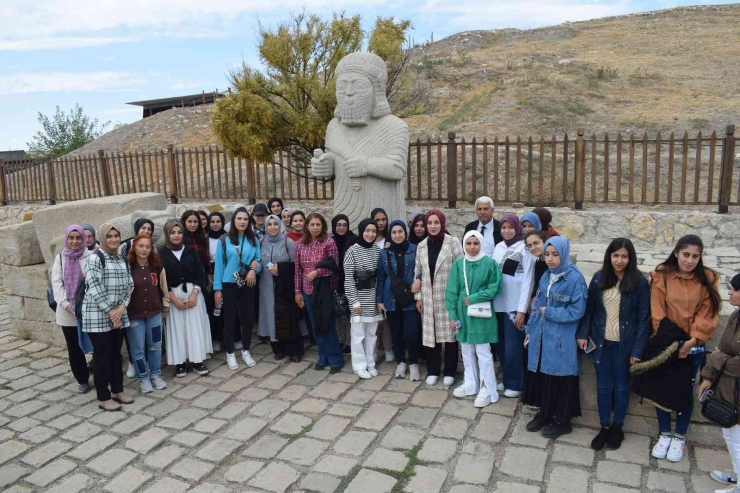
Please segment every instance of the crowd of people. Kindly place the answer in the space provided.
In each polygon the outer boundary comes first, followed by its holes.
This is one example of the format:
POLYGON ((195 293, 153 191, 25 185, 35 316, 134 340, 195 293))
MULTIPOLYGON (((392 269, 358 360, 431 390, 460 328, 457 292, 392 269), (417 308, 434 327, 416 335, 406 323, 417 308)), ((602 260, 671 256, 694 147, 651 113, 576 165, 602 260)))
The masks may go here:
MULTIPOLYGON (((651 454, 676 463, 682 459, 692 411, 694 380, 705 359, 705 347, 719 320, 718 274, 702 264, 703 242, 695 234, 681 237, 670 255, 646 278, 638 271, 635 249, 629 238, 615 238, 605 250, 602 268, 588 282, 570 259, 570 244, 551 226, 552 214, 544 208, 494 219, 494 202, 487 196, 476 200, 477 219, 467 225, 462 240, 448 233, 445 214, 441 210, 415 211, 406 218, 390 218, 378 207, 353 231, 345 214, 328 219, 286 207, 279 197, 253 207, 235 206, 229 222, 221 212, 188 211, 163 225, 164 247, 153 245, 154 222, 142 217, 134 223, 135 236, 122 242, 119 229, 107 223, 98 232, 86 223, 66 228, 64 249, 55 259, 51 274, 57 319, 67 342, 71 369, 82 393, 90 391, 89 375, 92 370, 99 407, 111 412, 134 400, 123 391, 121 348, 125 340, 129 356, 129 376, 138 378, 143 394, 168 387, 161 375, 163 354, 179 378, 191 371, 204 375, 209 371, 204 362, 223 348, 229 369, 257 364, 249 351, 254 324, 260 341, 271 345, 275 360, 301 361, 307 339, 318 347, 316 370, 341 371, 348 355, 353 372, 363 379, 377 377, 376 360, 396 362, 395 377, 419 381, 426 363, 426 385, 454 385, 461 352, 464 376, 452 392, 457 399, 472 396, 475 408, 497 402, 501 394, 538 410, 525 429, 551 439, 571 432, 571 419, 581 415, 579 386, 580 352, 595 364, 600 430, 591 443, 594 450, 620 448, 631 389, 655 405, 660 434, 651 454), (493 359, 501 362, 502 378, 497 380, 493 359), (84 355, 93 352, 91 370, 84 355)), ((700 375, 699 395, 709 390, 737 406, 736 382, 740 372, 737 311, 700 375)), ((714 471, 711 477, 733 486, 740 463, 740 427, 736 424, 724 432, 736 471, 714 471)), ((730 304, 740 306, 740 274, 731 280, 730 304)))

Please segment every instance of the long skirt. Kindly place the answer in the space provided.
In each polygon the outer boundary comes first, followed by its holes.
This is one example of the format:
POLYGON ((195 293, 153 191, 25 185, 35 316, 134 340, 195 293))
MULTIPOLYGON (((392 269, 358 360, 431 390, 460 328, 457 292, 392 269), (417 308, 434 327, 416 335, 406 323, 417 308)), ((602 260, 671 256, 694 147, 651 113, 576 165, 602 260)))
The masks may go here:
POLYGON ((528 371, 522 399, 523 404, 541 408, 540 413, 547 417, 552 417, 560 424, 569 424, 572 417, 581 416, 579 385, 579 376, 555 376, 542 373, 539 368, 536 372, 528 371))
MULTIPOLYGON (((186 361, 199 364, 208 358, 208 353, 213 353, 209 322, 205 301, 202 293, 198 293, 198 300, 195 307, 184 310, 180 310, 171 302, 166 329, 167 364, 176 365, 182 364, 186 361)), ((192 292, 193 287, 192 283, 187 283, 187 293, 183 288, 183 284, 172 289, 172 293, 184 302, 192 292)))

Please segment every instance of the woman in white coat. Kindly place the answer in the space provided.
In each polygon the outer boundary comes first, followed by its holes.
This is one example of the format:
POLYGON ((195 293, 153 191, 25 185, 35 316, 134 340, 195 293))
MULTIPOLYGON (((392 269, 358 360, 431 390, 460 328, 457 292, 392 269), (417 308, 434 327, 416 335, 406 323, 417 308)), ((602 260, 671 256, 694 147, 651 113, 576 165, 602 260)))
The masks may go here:
POLYGON ((81 225, 70 225, 65 232, 65 245, 63 251, 55 257, 51 273, 51 282, 56 305, 56 323, 61 326, 66 341, 70 366, 78 385, 78 391, 85 394, 90 390, 89 381, 89 371, 85 357, 85 352, 92 352, 92 346, 86 334, 78 330, 78 321, 75 315, 74 305, 78 287, 84 279, 83 268, 88 258, 93 252, 86 248, 85 231, 81 225), (89 350, 83 352, 81 344, 89 350))

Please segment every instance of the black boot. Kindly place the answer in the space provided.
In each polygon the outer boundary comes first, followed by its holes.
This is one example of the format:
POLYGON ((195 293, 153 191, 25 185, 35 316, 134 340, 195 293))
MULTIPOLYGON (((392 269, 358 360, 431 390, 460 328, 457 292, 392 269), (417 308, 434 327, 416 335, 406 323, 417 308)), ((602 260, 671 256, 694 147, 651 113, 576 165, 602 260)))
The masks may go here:
POLYGON ((615 450, 619 449, 624 438, 624 434, 622 429, 622 425, 613 425, 609 438, 606 445, 608 450, 615 450))
POLYGON ((546 417, 541 413, 537 413, 534 417, 526 426, 526 430, 529 432, 538 432, 544 427, 550 424, 553 419, 546 417))
POLYGON ((596 451, 598 451, 602 449, 610 438, 611 428, 602 426, 600 431, 595 438, 591 441, 591 448, 596 451))
POLYGON ((550 439, 555 439, 562 435, 572 433, 572 427, 569 423, 565 424, 558 423, 557 421, 553 420, 551 424, 542 428, 540 434, 544 437, 550 439))

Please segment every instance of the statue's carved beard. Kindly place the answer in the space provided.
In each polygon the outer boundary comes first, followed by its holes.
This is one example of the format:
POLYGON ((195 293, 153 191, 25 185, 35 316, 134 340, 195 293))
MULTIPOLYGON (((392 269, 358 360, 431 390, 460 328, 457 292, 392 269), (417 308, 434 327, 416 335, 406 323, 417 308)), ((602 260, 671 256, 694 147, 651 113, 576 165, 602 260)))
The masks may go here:
POLYGON ((363 126, 368 124, 372 113, 373 98, 371 94, 363 98, 356 98, 354 105, 350 106, 341 100, 338 103, 336 111, 336 115, 340 120, 342 124, 349 126, 363 126))

